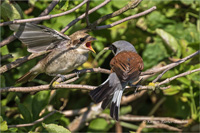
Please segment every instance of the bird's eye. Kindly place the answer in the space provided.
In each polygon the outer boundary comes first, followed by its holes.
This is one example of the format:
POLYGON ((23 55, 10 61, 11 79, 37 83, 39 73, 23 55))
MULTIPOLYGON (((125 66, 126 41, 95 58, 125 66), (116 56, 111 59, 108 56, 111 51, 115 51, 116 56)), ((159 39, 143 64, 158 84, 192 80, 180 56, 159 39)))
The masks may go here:
POLYGON ((81 43, 82 42, 85 41, 85 38, 80 38, 81 43))

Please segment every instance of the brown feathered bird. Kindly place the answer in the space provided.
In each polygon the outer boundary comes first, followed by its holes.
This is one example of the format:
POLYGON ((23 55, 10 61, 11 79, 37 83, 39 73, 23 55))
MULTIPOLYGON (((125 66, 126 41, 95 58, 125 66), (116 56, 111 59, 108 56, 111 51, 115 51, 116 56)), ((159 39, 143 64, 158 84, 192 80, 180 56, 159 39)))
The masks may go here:
POLYGON ((111 72, 107 80, 95 89, 90 92, 90 95, 93 100, 97 103, 103 101, 101 106, 103 110, 104 109, 111 103, 110 110, 110 116, 115 119, 118 120, 121 98, 126 86, 128 83, 132 83, 139 80, 139 78, 140 74, 143 69, 143 62, 142 58, 138 55, 133 45, 126 41, 115 41, 109 48, 114 54, 115 55, 110 62, 111 72))
POLYGON ((23 83, 31 80, 41 73, 45 73, 51 76, 55 76, 65 74, 72 71, 73 70, 87 61, 89 51, 95 52, 91 45, 92 41, 96 40, 95 38, 86 33, 82 31, 78 31, 68 37, 68 36, 52 29, 42 26, 30 23, 25 23, 23 24, 14 24, 9 27, 13 30, 18 32, 16 32, 15 36, 22 42, 27 45, 28 49, 29 52, 34 53, 42 52, 45 51, 50 50, 52 51, 48 54, 42 59, 27 73, 23 76, 17 80, 17 83, 23 83))

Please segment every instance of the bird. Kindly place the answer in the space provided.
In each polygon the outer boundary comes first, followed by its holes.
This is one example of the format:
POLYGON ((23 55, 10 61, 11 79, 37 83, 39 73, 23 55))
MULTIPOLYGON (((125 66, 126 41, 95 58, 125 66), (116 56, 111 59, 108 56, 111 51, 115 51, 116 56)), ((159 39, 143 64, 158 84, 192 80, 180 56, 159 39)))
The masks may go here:
POLYGON ((86 62, 88 58, 88 55, 89 51, 95 52, 91 45, 92 41, 94 41, 97 39, 82 31, 78 31, 69 36, 47 27, 41 25, 37 25, 32 23, 25 23, 21 24, 14 24, 10 26, 10 30, 16 31, 14 35, 23 43, 27 46, 27 50, 32 53, 38 53, 46 51, 50 51, 50 53, 48 54, 42 59, 28 72, 16 81, 16 83, 24 83, 30 81, 35 78, 35 77, 41 73, 46 73, 47 75, 54 76, 61 76, 74 70, 79 66, 86 62))
POLYGON ((126 86, 131 83, 139 81, 139 78, 140 74, 144 67, 143 60, 139 54, 137 52, 135 48, 132 44, 128 42, 123 40, 120 40, 113 43, 107 48, 104 49, 108 49, 113 51, 114 57, 110 60, 111 73, 108 77, 107 80, 100 85, 96 88, 94 90, 90 91, 90 95, 92 99, 95 103, 99 103, 102 102, 101 107, 103 109, 105 109, 110 103, 110 116, 114 119, 118 121, 119 117, 119 113, 121 98, 126 86))

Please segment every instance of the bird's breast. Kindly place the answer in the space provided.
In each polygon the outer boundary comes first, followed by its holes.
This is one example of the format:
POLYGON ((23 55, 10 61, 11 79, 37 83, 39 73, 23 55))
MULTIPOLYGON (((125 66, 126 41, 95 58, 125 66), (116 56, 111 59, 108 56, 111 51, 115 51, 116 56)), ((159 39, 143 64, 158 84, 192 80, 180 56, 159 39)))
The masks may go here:
POLYGON ((44 60, 45 66, 45 73, 50 74, 65 74, 72 71, 82 64, 87 61, 88 57, 88 54, 79 54, 76 50, 72 49, 70 50, 54 51, 47 56, 44 60))

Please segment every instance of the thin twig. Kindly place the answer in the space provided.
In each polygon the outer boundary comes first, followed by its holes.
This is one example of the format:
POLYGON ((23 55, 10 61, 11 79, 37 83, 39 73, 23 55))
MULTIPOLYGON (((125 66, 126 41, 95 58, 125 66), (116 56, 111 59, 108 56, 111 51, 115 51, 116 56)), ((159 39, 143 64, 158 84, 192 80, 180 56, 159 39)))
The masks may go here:
POLYGON ((154 123, 154 125, 146 125, 145 129, 146 128, 152 128, 165 129, 172 131, 180 131, 178 132, 183 131, 181 129, 174 127, 164 124, 160 123, 154 123))
POLYGON ((40 21, 45 20, 49 20, 49 19, 65 15, 73 12, 85 4, 88 0, 84 0, 84 1, 75 7, 65 12, 53 15, 49 15, 38 17, 27 19, 15 20, 6 22, 0 23, 0 26, 5 26, 11 24, 17 24, 29 22, 40 21))
POLYGON ((146 121, 146 123, 153 123, 151 122, 156 121, 162 123, 167 123, 182 124, 186 124, 191 120, 181 120, 169 117, 161 117, 145 116, 139 116, 127 115, 123 115, 125 116, 120 116, 120 117, 119 119, 123 121, 136 122, 142 121, 146 121))
POLYGON ((86 3, 86 10, 85 15, 87 27, 91 26, 90 25, 89 18, 89 14, 88 14, 90 6, 90 0, 86 3))
POLYGON ((115 22, 111 24, 108 25, 98 26, 93 30, 99 30, 103 29, 110 28, 117 25, 122 23, 131 19, 137 18, 147 14, 155 10, 156 10, 156 6, 153 6, 153 7, 143 12, 130 16, 123 19, 115 22))
POLYGON ((167 67, 157 78, 153 80, 153 83, 157 82, 167 71, 173 68, 186 61, 194 56, 198 55, 199 53, 200 55, 200 50, 198 50, 198 51, 182 59, 171 64, 169 64, 171 65, 167 67))
POLYGON ((0 61, 11 58, 13 58, 12 54, 7 54, 5 55, 4 55, 0 57, 0 61))
MULTIPOLYGON (((69 29, 70 27, 74 25, 79 21, 85 17, 86 13, 83 14, 74 20, 69 23, 66 27, 61 30, 62 34, 63 33, 69 29)), ((97 6, 88 11, 88 14, 90 14, 102 7, 109 3, 111 0, 106 0, 97 6)))
MULTIPOLYGON (((169 68, 174 67, 192 58, 195 56, 200 54, 200 50, 197 51, 190 55, 184 58, 179 60, 179 61, 172 63, 162 67, 157 68, 157 67, 153 69, 148 70, 147 72, 153 72, 154 74, 154 75, 165 70, 169 68)), ((154 76, 152 75, 144 75, 140 77, 144 80, 148 78, 154 76)))
POLYGON ((200 68, 199 68, 197 69, 196 69, 182 73, 170 78, 167 78, 167 79, 163 81, 158 84, 159 86, 170 82, 171 81, 177 78, 185 76, 190 74, 196 72, 200 71, 200 68))
POLYGON ((49 52, 51 51, 46 51, 44 52, 36 53, 20 58, 19 58, 13 62, 12 62, 1 67, 0 68, 0 74, 3 73, 4 73, 9 70, 23 64, 24 63, 35 58, 48 53, 49 52))
POLYGON ((45 116, 31 123, 24 124, 12 125, 8 125, 8 128, 19 127, 23 127, 32 126, 43 121, 50 116, 57 112, 58 111, 54 111, 45 116))
POLYGON ((121 14, 129 10, 129 9, 133 9, 133 8, 137 7, 137 5, 143 0, 135 0, 130 2, 122 8, 112 13, 106 15, 100 18, 94 22, 94 23, 90 26, 94 28, 95 27, 101 23, 102 22, 110 18, 112 18, 121 14))

